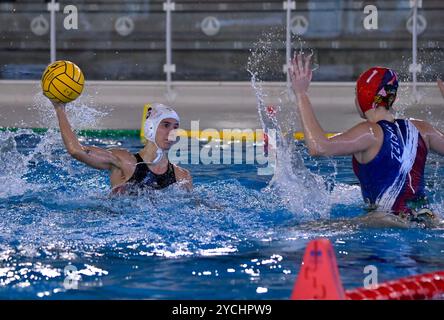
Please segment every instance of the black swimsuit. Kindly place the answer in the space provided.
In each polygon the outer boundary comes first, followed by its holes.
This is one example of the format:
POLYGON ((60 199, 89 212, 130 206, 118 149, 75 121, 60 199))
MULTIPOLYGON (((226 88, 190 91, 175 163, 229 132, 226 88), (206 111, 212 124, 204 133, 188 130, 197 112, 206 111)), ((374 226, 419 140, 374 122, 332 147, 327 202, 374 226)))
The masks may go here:
POLYGON ((137 158, 136 168, 131 178, 123 185, 116 187, 112 192, 115 193, 137 194, 139 190, 154 189, 162 189, 168 187, 168 186, 177 182, 175 175, 174 168, 172 164, 168 161, 168 168, 166 172, 162 174, 156 174, 151 171, 140 155, 137 153, 133 155, 137 158))

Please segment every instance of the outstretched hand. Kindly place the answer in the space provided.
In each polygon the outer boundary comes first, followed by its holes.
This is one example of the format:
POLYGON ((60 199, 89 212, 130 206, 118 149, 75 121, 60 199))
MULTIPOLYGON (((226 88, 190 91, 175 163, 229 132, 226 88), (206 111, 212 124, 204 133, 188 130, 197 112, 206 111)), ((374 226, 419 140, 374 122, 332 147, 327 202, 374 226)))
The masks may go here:
POLYGON ((444 99, 444 82, 440 79, 438 77, 437 83, 443 97, 444 99))
POLYGON ((306 93, 310 84, 312 77, 312 71, 310 65, 311 59, 311 55, 304 58, 302 54, 295 55, 291 61, 291 65, 288 70, 292 82, 292 86, 293 90, 296 95, 306 93))

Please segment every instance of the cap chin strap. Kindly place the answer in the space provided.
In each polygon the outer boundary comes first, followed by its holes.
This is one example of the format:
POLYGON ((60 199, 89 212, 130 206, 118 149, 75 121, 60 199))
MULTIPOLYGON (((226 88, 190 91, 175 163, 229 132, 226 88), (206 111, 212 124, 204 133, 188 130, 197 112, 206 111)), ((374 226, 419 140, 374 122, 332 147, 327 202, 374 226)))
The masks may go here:
POLYGON ((152 164, 156 164, 160 162, 164 155, 164 151, 160 148, 159 148, 155 142, 154 143, 157 149, 156 150, 156 155, 155 159, 150 163, 152 164))
POLYGON ((156 155, 154 159, 152 161, 148 162, 145 161, 144 163, 151 165, 154 165, 159 163, 162 159, 165 154, 165 151, 158 146, 156 142, 149 139, 146 139, 150 142, 156 147, 156 155))

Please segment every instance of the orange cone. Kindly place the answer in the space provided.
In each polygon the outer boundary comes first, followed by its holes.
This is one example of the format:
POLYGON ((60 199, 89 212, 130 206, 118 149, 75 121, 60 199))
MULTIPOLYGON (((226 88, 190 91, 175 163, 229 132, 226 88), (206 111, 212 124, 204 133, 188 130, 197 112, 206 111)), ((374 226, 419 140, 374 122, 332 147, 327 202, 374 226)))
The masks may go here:
POLYGON ((340 278, 334 250, 329 240, 320 238, 312 241, 308 244, 305 252, 303 262, 291 296, 291 300, 341 300, 345 299, 344 289, 340 278))

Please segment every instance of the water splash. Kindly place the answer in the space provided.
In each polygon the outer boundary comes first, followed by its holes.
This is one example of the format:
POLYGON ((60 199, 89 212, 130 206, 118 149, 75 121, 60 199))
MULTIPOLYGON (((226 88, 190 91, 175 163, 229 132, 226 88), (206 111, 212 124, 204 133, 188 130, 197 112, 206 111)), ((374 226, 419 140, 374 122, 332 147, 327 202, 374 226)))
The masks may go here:
POLYGON ((23 256, 20 248, 26 248, 26 256, 38 256, 55 257, 72 252, 95 255, 105 250, 120 256, 143 255, 160 255, 170 257, 216 253, 222 254, 236 250, 240 243, 273 235, 280 237, 276 230, 283 223, 293 218, 273 200, 273 195, 265 196, 258 191, 245 188, 235 180, 220 181, 196 186, 195 192, 190 194, 173 186, 166 190, 152 191, 138 197, 108 197, 109 189, 100 189, 106 183, 104 175, 99 172, 93 173, 88 168, 89 181, 67 191, 62 184, 74 180, 67 177, 67 181, 41 185, 39 189, 28 190, 25 194, 10 197, 0 202, 1 211, 3 220, 0 224, 1 243, 7 246, 1 250, 15 252, 18 257, 23 256))
MULTIPOLYGON (((396 117, 405 118, 409 110, 416 107, 420 108, 421 117, 435 126, 440 126, 439 117, 433 115, 431 106, 427 104, 426 99, 429 96, 435 94, 438 89, 434 86, 430 87, 418 86, 417 89, 416 96, 413 97, 412 89, 407 86, 400 86, 398 93, 398 97, 400 97, 395 103, 396 117)), ((438 46, 435 50, 429 50, 425 48, 420 48, 418 54, 418 63, 422 66, 422 71, 417 76, 419 82, 430 82, 435 83, 437 79, 444 74, 444 53, 438 46)), ((409 71, 409 67, 412 62, 412 57, 402 57, 402 63, 398 72, 400 82, 408 82, 412 80, 412 75, 409 71)))
MULTIPOLYGON (((32 169, 42 164, 47 165, 54 166, 63 171, 72 170, 71 162, 66 160, 70 157, 63 150, 63 145, 58 128, 58 122, 54 108, 49 100, 43 95, 39 86, 35 87, 34 104, 28 111, 38 113, 37 125, 50 129, 42 135, 35 134, 30 130, 21 129, 17 132, 5 131, 0 133, 0 181, 4 187, 0 192, 0 198, 23 194, 31 190, 37 191, 40 185, 32 181, 34 177, 28 175, 32 169), (17 144, 33 144, 33 147, 25 152, 19 152, 17 144), (34 145, 33 141, 38 141, 34 145)), ((107 113, 96 110, 92 105, 92 97, 87 95, 82 95, 80 98, 66 105, 66 111, 74 130, 96 127, 107 113)), ((49 179, 46 183, 53 183, 49 179)))
MULTIPOLYGON (((238 179, 241 168, 226 167, 218 171, 203 169, 199 166, 190 169, 196 173, 195 191, 191 194, 172 186, 165 190, 153 191, 139 197, 109 197, 109 185, 107 172, 94 170, 72 159, 64 149, 59 132, 51 129, 41 136, 29 130, 0 133, 0 167, 6 188, 12 188, 0 198, 0 293, 3 298, 43 298, 66 291, 62 286, 65 279, 64 268, 71 263, 77 267, 78 273, 83 279, 79 291, 70 291, 61 297, 119 297, 143 292, 145 298, 167 297, 176 298, 185 292, 192 297, 214 287, 221 278, 220 284, 229 283, 224 276, 205 279, 200 288, 195 278, 178 286, 177 278, 189 279, 190 272, 213 263, 220 272, 222 264, 230 269, 230 279, 236 279, 236 288, 225 286, 223 291, 233 291, 239 299, 239 282, 250 288, 251 283, 264 280, 270 260, 276 259, 275 276, 268 280, 281 286, 282 279, 295 264, 294 252, 304 247, 305 239, 320 236, 355 237, 355 230, 342 226, 333 231, 330 224, 301 225, 299 216, 288 210, 289 205, 275 187, 262 191, 244 185, 242 179, 238 179), (284 270, 285 275, 278 271, 282 258, 269 252, 283 255, 292 252, 284 270), (27 184, 27 188, 12 189, 14 179, 27 184), (172 291, 169 296, 162 295, 166 287, 172 291), (125 293, 118 292, 122 286, 125 293)), ((351 205, 356 203, 357 187, 336 184, 329 197, 330 205, 337 203, 351 205)), ((299 149, 302 145, 286 145, 299 150, 287 154, 288 162, 299 163, 304 161, 299 149)), ((105 147, 117 145, 122 141, 94 140, 85 139, 84 144, 92 143, 105 147)), ((138 145, 126 139, 123 147, 134 148, 138 145)), ((263 182, 255 176, 254 167, 250 177, 255 184, 263 182)), ((298 177, 293 168, 287 168, 294 179, 298 177)), ((279 121, 281 133, 289 129, 279 121)), ((282 142, 287 140, 288 135, 283 134, 282 142)), ((293 207, 306 199, 298 199, 293 207)), ((51 108, 47 111, 49 116, 54 112, 51 108)), ((294 190, 293 186, 287 185, 288 190, 294 190)), ((295 281, 292 273, 289 282, 295 281)), ((319 188, 327 189, 320 183, 319 188)))
MULTIPOLYGON (((159 256, 167 258, 176 258, 186 256, 208 256, 232 254, 257 242, 284 239, 288 237, 283 230, 300 222, 287 208, 286 204, 274 192, 266 193, 243 186, 237 179, 220 179, 206 183, 197 183, 194 192, 190 194, 174 185, 165 190, 153 191, 137 197, 109 197, 110 190, 106 172, 94 170, 72 159, 66 154, 58 132, 51 130, 41 136, 29 130, 20 130, 14 133, 2 132, 3 156, 0 166, 11 161, 12 157, 20 160, 21 169, 16 171, 15 179, 26 182, 29 188, 5 194, 0 199, 0 259, 9 265, 9 273, 16 274, 27 268, 34 274, 38 282, 44 281, 36 265, 24 266, 32 259, 37 259, 39 264, 47 265, 46 269, 61 273, 67 261, 77 263, 103 256, 130 259, 145 256, 159 256)), ((2 176, 7 178, 6 185, 12 184, 11 169, 2 176)), ((5 277, 6 282, 13 277, 5 277)))
MULTIPOLYGON (((66 111, 70 121, 71 126, 76 130, 93 128, 97 128, 101 121, 108 113, 100 111, 94 106, 94 101, 92 97, 84 94, 74 101, 70 103, 66 104, 66 111)), ((38 112, 39 116, 39 123, 42 127, 58 129, 58 123, 54 108, 50 101, 40 92, 39 92, 34 95, 34 102, 33 111, 38 112)))
MULTIPOLYGON (((23 194, 25 192, 33 188, 33 186, 21 177, 27 172, 27 164, 32 157, 19 153, 17 150, 17 143, 15 139, 17 135, 9 131, 0 132, 0 185, 2 186, 0 189, 0 199, 23 194)), ((29 134, 31 130, 27 130, 25 134, 29 134)))
MULTIPOLYGON (((255 239, 274 234, 273 228, 292 218, 272 195, 265 197, 258 191, 249 189, 239 184, 236 180, 197 185, 192 196, 173 186, 167 190, 157 191, 138 197, 109 197, 110 190, 107 173, 91 169, 73 159, 66 153, 60 134, 53 106, 42 94, 36 94, 34 112, 39 112, 40 125, 51 128, 43 134, 37 134, 29 130, 0 132, 0 179, 4 186, 0 194, 0 209, 3 219, 0 225, 0 242, 4 247, 1 252, 13 252, 7 255, 18 261, 26 256, 39 256, 54 257, 76 255, 97 255, 101 250, 113 252, 117 255, 160 255, 170 257, 198 254, 221 254, 237 251, 237 244, 247 239, 255 239), (233 204, 233 199, 240 200, 233 204)), ((96 126, 105 114, 90 107, 86 97, 68 105, 66 109, 73 128, 77 129, 96 126)), ((99 146, 110 147, 110 142, 105 140, 80 138, 84 144, 94 143, 99 146)), ((113 141, 117 146, 121 142, 113 141)))
MULTIPOLYGON (((275 69, 274 64, 280 54, 277 44, 282 43, 275 37, 279 34, 271 32, 265 34, 254 46, 249 57, 248 70, 251 75, 251 84, 256 96, 259 116, 264 132, 275 130, 276 134, 276 143, 277 163, 273 178, 268 187, 268 191, 277 193, 290 211, 294 212, 302 219, 312 219, 325 218, 329 217, 330 202, 325 182, 322 177, 311 172, 304 166, 304 161, 295 144, 293 135, 296 125, 299 121, 291 93, 285 89, 266 86, 265 81, 269 72, 275 69)), ((298 52, 303 52, 302 44, 299 40, 298 52)))

